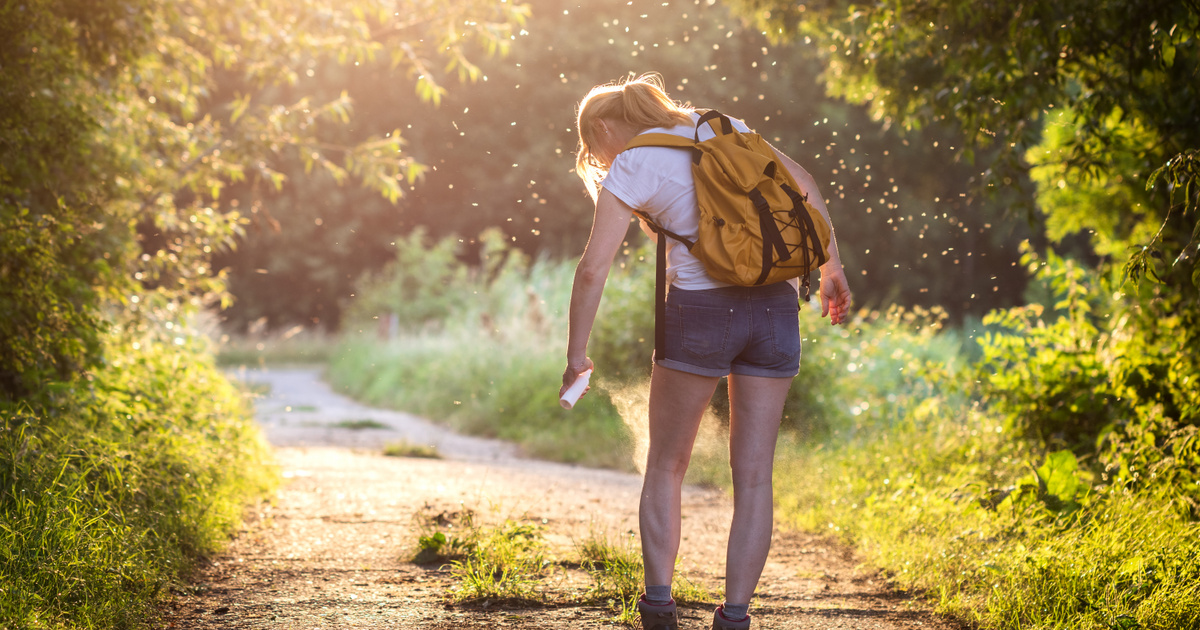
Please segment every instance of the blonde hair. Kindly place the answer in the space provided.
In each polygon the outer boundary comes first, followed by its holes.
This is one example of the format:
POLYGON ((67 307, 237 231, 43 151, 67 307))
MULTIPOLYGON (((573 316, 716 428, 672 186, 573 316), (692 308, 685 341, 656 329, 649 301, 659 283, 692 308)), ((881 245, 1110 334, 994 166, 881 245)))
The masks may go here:
POLYGON ((637 131, 659 127, 671 127, 682 124, 690 124, 692 107, 675 102, 666 94, 661 76, 656 73, 647 73, 635 78, 630 78, 592 88, 579 105, 577 119, 579 145, 577 150, 576 169, 593 199, 597 197, 600 183, 608 171, 608 166, 601 163, 592 152, 591 147, 597 142, 596 121, 602 118, 623 121, 637 131))

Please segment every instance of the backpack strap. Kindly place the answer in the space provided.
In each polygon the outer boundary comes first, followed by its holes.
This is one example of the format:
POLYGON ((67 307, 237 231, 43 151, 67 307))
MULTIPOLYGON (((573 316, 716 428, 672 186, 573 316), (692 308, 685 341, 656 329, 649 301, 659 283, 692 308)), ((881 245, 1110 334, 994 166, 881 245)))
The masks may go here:
POLYGON ((666 275, 667 259, 667 245, 666 240, 668 236, 682 243, 690 250, 695 243, 658 225, 645 213, 639 210, 633 210, 634 214, 646 222, 653 232, 657 234, 656 254, 655 307, 655 359, 661 359, 666 358, 665 313, 665 303, 667 283, 666 275))
POLYGON ((692 159, 694 164, 699 164, 702 157, 702 151, 696 146, 697 142, 686 137, 665 133, 645 133, 634 136, 622 151, 638 147, 653 146, 687 149, 692 150, 692 159))
MULTIPOLYGON (((642 211, 634 210, 634 214, 646 222, 653 232, 657 233, 656 258, 655 324, 655 344, 654 357, 656 361, 666 359, 665 303, 666 291, 667 244, 665 240, 668 236, 683 244, 691 251, 695 243, 660 226, 642 211)), ((698 164, 702 157, 702 151, 695 146, 699 143, 699 126, 707 122, 716 134, 733 132, 732 124, 727 117, 714 110, 704 110, 701 114, 694 140, 672 134, 660 133, 640 134, 631 139, 623 150, 640 147, 655 146, 690 149, 693 153, 693 161, 698 164), (719 119, 721 123, 720 128, 713 122, 719 119)))
POLYGON ((667 347, 665 325, 666 320, 665 313, 667 252, 666 235, 666 230, 659 230, 656 249, 656 281, 655 304, 655 342, 654 359, 665 359, 667 347))
POLYGON ((699 127, 707 122, 716 135, 726 135, 734 133, 734 128, 729 117, 712 108, 711 110, 697 110, 702 111, 701 116, 697 123, 696 142, 699 143, 699 127), (713 122, 719 120, 720 124, 720 128, 713 122))

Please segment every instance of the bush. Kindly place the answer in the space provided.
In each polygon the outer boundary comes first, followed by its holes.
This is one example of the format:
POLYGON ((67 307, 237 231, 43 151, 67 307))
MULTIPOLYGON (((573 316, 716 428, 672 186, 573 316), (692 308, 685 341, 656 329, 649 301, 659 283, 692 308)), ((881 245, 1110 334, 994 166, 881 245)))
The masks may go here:
POLYGON ((153 606, 196 557, 214 551, 238 523, 246 501, 269 490, 274 482, 267 447, 252 423, 245 397, 223 378, 199 343, 181 336, 175 341, 142 336, 108 335, 104 351, 108 363, 75 382, 59 385, 37 403, 5 404, 0 413, 0 626, 33 628, 141 626, 153 617, 153 606))
POLYGON ((1111 281, 1090 274, 1072 262, 1050 254, 1040 257, 1027 249, 1025 260, 1047 286, 1056 304, 1051 312, 1037 305, 993 313, 983 321, 998 328, 982 340, 983 356, 977 369, 978 397, 991 413, 1019 436, 1044 449, 1066 448, 1091 459, 1094 469, 1108 480, 1170 493, 1186 512, 1200 518, 1200 454, 1195 439, 1200 426, 1200 391, 1193 381, 1200 372, 1200 359, 1193 350, 1200 345, 1200 323, 1188 309, 1175 309, 1175 297, 1158 294, 1157 287, 1126 287, 1143 293, 1126 300, 1111 281))

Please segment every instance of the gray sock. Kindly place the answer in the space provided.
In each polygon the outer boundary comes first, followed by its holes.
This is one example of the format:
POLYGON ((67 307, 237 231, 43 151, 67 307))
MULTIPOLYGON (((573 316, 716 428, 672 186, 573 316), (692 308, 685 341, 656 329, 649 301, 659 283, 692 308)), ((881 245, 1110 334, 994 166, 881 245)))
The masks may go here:
POLYGON ((722 606, 722 614, 727 620, 736 622, 744 620, 748 615, 749 604, 730 604, 726 602, 722 606))
POLYGON ((645 599, 650 605, 661 606, 666 605, 670 603, 672 599, 671 592, 671 585, 646 585, 645 590, 645 599))

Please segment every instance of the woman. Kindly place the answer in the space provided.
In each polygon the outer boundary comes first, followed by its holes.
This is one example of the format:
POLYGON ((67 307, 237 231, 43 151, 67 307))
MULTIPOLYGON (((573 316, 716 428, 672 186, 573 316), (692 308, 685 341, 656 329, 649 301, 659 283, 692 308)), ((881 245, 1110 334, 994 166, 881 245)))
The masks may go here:
MULTIPOLYGON (((649 399, 649 444, 639 516, 647 588, 639 603, 644 630, 672 630, 678 627, 670 587, 680 540, 681 488, 700 421, 720 378, 728 375, 730 407, 730 461, 733 481, 734 511, 727 548, 725 602, 714 613, 713 629, 750 628, 749 605, 768 554, 773 523, 772 462, 783 406, 800 359, 797 282, 785 282, 759 287, 734 287, 713 280, 687 248, 668 238, 667 358, 655 357, 649 399)), ((580 104, 577 125, 580 136, 576 167, 597 205, 590 237, 575 274, 570 309, 567 366, 563 376, 563 390, 594 365, 585 352, 607 276, 634 210, 642 211, 667 230, 694 240, 697 232, 698 213, 689 152, 667 147, 642 147, 622 151, 631 138, 643 132, 666 132, 693 138, 698 114, 668 98, 657 75, 644 75, 636 79, 593 88, 580 104)), ((845 320, 852 299, 832 236, 820 281, 821 312, 835 325, 845 320)), ((810 202, 828 219, 827 209, 811 176, 793 161, 776 151, 810 202)), ((700 128, 701 141, 714 134, 706 125, 700 128)), ((741 131, 749 131, 742 122, 733 121, 741 131)))

